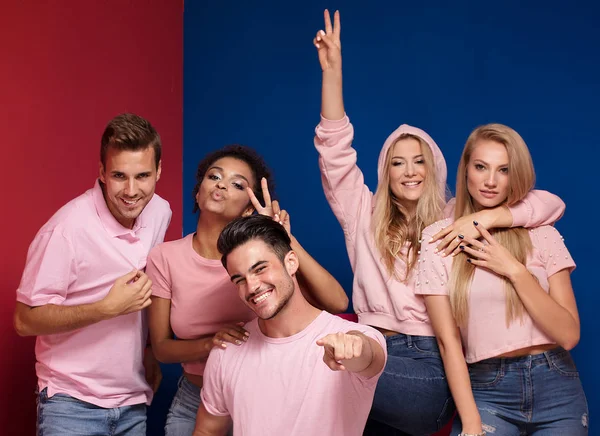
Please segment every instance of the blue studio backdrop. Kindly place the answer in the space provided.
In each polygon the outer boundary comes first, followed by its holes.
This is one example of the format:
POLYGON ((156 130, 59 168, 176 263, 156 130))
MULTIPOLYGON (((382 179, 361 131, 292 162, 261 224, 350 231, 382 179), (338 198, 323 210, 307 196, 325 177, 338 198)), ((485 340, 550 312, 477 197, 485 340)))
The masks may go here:
MULTIPOLYGON (((312 39, 323 26, 322 10, 341 9, 345 102, 347 112, 355 127, 355 147, 367 184, 375 191, 377 158, 384 140, 399 124, 406 123, 425 129, 441 147, 447 160, 450 188, 454 190, 456 166, 467 136, 477 125, 497 121, 513 127, 524 137, 533 155, 537 176, 536 186, 559 195, 568 204, 565 216, 556 224, 578 265, 572 277, 581 317, 582 338, 573 351, 588 399, 592 423, 600 410, 600 383, 594 364, 600 356, 597 347, 599 294, 595 267, 598 239, 595 230, 599 154, 598 137, 600 86, 600 6, 596 2, 517 1, 495 2, 460 1, 450 2, 349 1, 329 2, 310 0, 283 2, 202 1, 192 0, 185 2, 184 31, 184 234, 195 231, 196 217, 192 212, 196 165, 207 152, 227 144, 240 143, 257 148, 274 170, 278 198, 291 215, 292 231, 313 256, 333 274, 351 294, 352 276, 341 229, 324 198, 313 140, 314 128, 319 121, 321 73, 312 39)), ((164 366, 165 379, 151 410, 149 434, 160 434, 180 369, 177 365, 164 366)))

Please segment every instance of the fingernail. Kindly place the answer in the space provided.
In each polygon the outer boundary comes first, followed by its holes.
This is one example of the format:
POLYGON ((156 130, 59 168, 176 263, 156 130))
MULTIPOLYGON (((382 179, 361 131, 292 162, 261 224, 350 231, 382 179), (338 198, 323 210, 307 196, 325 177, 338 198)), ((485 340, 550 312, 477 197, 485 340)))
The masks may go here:
POLYGON ((245 332, 245 336, 249 336, 251 334, 249 332, 245 332))
POLYGON ((440 251, 437 249, 438 248, 434 249, 434 254, 436 254, 440 251))
POLYGON ((459 233, 458 238, 462 240, 463 238, 464 240, 464 237, 461 233, 460 235, 459 233))
POLYGON ((471 259, 469 257, 467 260, 468 263, 471 263, 471 259))
POLYGON ((476 227, 478 224, 478 222, 477 221, 473 221, 473 223, 476 227))
POLYGON ((427 241, 431 243, 432 242, 433 242, 433 237, 429 239, 431 240, 427 241))
POLYGON ((321 41, 321 37, 319 36, 317 36, 317 41, 321 41))
POLYGON ((324 36, 325 34, 326 33, 322 30, 320 30, 320 34, 324 36))
POLYGON ((460 249, 463 250, 464 250, 464 246, 462 245, 460 245, 460 249))
POLYGON ((222 348, 226 348, 228 346, 224 343, 221 344, 222 348))
POLYGON ((320 48, 320 44, 318 43, 315 44, 316 48, 320 48))
POLYGON ((240 346, 241 342, 240 340, 236 340, 235 342, 238 346, 239 344, 240 346))

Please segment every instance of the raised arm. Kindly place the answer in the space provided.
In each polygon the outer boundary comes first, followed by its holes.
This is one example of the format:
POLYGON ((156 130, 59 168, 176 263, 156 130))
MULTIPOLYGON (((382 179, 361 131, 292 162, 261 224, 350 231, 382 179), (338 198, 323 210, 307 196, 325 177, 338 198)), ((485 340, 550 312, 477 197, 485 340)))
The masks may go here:
POLYGON ((341 24, 339 11, 334 12, 334 22, 332 26, 329 10, 324 10, 324 18, 325 30, 319 30, 313 41, 318 53, 319 61, 323 72, 322 83, 322 106, 321 113, 324 118, 330 120, 341 120, 345 114, 343 99, 342 82, 342 68, 341 45, 340 35, 341 31, 341 24))
MULTIPOLYGON (((436 248, 442 255, 455 254, 459 252, 459 241, 456 237, 460 234, 464 236, 478 237, 479 233, 472 223, 477 221, 479 225, 488 230, 494 228, 520 227, 531 228, 547 225, 552 225, 561 218, 565 210, 565 204, 559 197, 547 191, 539 190, 531 190, 524 199, 509 207, 504 205, 482 210, 473 214, 458 218, 453 224, 443 229, 434 236, 431 242, 440 241, 436 248)), ((444 212, 447 217, 454 214, 454 198, 448 204, 444 212)))
POLYGON ((527 312, 539 328, 559 345, 568 350, 572 349, 578 343, 580 335, 580 321, 570 279, 570 271, 575 265, 556 229, 549 227, 543 227, 533 231, 530 235, 534 244, 544 258, 549 285, 549 292, 545 291, 531 273, 527 270, 526 266, 521 263, 486 230, 482 228, 479 230, 487 245, 475 239, 465 238, 464 250, 471 257, 470 261, 474 264, 488 269, 499 275, 506 277, 514 287, 527 312), (466 245, 470 244, 472 248, 466 245))

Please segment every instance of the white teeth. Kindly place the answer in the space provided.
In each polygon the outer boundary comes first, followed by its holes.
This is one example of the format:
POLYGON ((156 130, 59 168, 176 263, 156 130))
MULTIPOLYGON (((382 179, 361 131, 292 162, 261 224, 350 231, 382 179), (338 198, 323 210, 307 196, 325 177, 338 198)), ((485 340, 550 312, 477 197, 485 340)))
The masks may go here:
POLYGON ((125 203, 129 205, 133 205, 133 204, 137 203, 138 200, 130 201, 123 199, 122 199, 125 203))
POLYGON ((403 185, 408 186, 416 186, 421 183, 419 182, 404 182, 403 185))
POLYGON ((269 291, 254 299, 253 300, 254 304, 258 304, 266 299, 271 293, 271 291, 269 291))

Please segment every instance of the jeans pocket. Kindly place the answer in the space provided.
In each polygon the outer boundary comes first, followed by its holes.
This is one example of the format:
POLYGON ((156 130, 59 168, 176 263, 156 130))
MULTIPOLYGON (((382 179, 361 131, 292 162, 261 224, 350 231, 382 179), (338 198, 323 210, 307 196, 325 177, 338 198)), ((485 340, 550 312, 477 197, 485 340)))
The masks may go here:
POLYGON ((566 350, 550 356, 551 368, 561 375, 568 377, 579 377, 579 374, 575 364, 569 352, 566 350))
POLYGON ((413 345, 416 350, 422 353, 425 353, 431 356, 441 356, 437 342, 437 340, 433 337, 422 337, 418 338, 414 338, 412 342, 413 345))
POLYGON ((483 389, 495 387, 502 379, 503 375, 500 366, 491 364, 473 364, 468 366, 468 368, 471 384, 473 389, 483 389))

